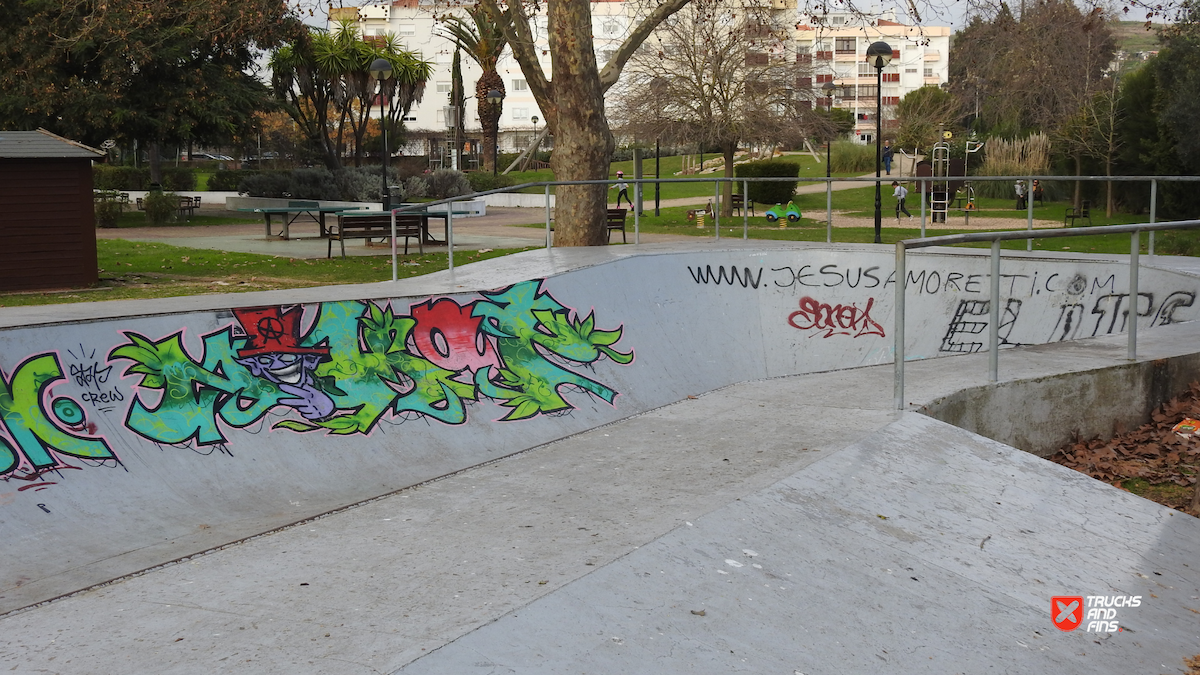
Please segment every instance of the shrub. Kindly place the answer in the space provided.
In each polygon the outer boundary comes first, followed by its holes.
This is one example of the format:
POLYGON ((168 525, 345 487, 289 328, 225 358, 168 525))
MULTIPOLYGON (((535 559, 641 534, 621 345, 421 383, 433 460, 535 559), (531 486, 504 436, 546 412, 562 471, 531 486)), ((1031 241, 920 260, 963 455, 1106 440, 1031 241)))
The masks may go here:
POLYGON ((94 209, 96 226, 104 228, 115 228, 118 219, 124 209, 127 202, 121 200, 119 191, 113 190, 106 190, 101 195, 100 199, 95 202, 94 209))
POLYGON ((403 184, 403 189, 404 195, 401 199, 405 201, 426 197, 429 193, 429 186, 424 176, 416 175, 408 178, 403 184))
POLYGON ((876 164, 875 144, 866 145, 848 141, 839 141, 832 144, 830 148, 830 168, 832 172, 845 173, 857 173, 874 172, 876 164))
POLYGON ((244 178, 261 173, 260 171, 242 170, 219 170, 209 176, 208 183, 208 189, 212 191, 238 191, 240 182, 244 178))
POLYGON ((171 192, 162 193, 158 192, 152 192, 147 194, 143 201, 143 205, 147 221, 152 225, 161 225, 173 220, 179 209, 179 196, 171 192))
MULTIPOLYGON (((989 138, 984 148, 984 161, 976 174, 984 176, 1012 176, 1037 175, 1046 173, 1050 167, 1049 158, 1050 143, 1046 134, 1038 133, 1023 139, 1009 140, 1001 138, 989 138)), ((975 187, 977 195, 998 198, 1015 198, 1014 184, 1003 181, 979 181, 975 187)))
POLYGON ((93 166, 93 185, 94 189, 111 190, 146 190, 149 183, 149 170, 123 166, 98 165, 93 166))
POLYGON ((239 193, 255 197, 274 197, 278 198, 290 196, 289 189, 290 182, 289 171, 264 171, 243 177, 236 188, 239 193))
POLYGON ((512 177, 504 175, 494 175, 489 172, 474 172, 467 174, 467 178, 474 192, 479 192, 512 186, 517 183, 512 177))
POLYGON ((324 168, 304 168, 291 171, 288 192, 292 198, 312 200, 335 200, 341 197, 336 180, 332 172, 324 168))
POLYGON ((190 168, 172 168, 162 168, 162 185, 165 190, 180 191, 189 191, 195 189, 196 182, 196 178, 194 170, 190 168))
POLYGON ((426 176, 426 180, 428 187, 428 195, 436 199, 440 199, 472 193, 471 184, 463 173, 452 169, 439 169, 426 176))
MULTIPOLYGON (((765 160, 760 161, 743 163, 735 167, 736 176, 749 178, 760 177, 799 177, 799 163, 775 160, 765 160)), ((792 199, 799 181, 764 182, 750 182, 749 187, 749 197, 752 201, 765 204, 774 204, 785 203, 792 199)))

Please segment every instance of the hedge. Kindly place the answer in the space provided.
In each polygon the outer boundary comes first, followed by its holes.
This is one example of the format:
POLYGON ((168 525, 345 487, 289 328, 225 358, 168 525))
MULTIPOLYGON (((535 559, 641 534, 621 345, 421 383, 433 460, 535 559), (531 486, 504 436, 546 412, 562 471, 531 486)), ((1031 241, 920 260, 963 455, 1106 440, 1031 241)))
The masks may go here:
MULTIPOLYGON (((776 160, 763 160, 735 165, 735 176, 740 177, 789 177, 798 178, 800 167, 798 163, 776 160)), ((754 182, 749 183, 749 197, 752 201, 763 204, 784 204, 792 199, 799 181, 790 181, 754 182)))

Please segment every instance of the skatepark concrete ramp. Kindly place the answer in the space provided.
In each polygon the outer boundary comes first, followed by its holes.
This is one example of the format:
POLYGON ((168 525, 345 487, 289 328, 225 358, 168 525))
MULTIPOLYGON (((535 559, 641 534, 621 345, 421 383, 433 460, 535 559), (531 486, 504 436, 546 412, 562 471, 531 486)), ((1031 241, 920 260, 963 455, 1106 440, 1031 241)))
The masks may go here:
MULTIPOLYGON (((1042 649, 1017 623, 1057 630, 1030 606, 1076 595, 1171 597, 1136 614, 1145 650, 1179 659, 1196 624, 1182 622, 1197 576, 1187 565, 1200 533, 1191 519, 928 417, 890 411, 890 363, 892 253, 874 246, 727 243, 529 252, 403 283, 5 311, 0 345, 1 611, 9 612, 263 533, 277 533, 4 619, 8 635, 35 634, 44 623, 111 617, 104 599, 155 583, 182 584, 176 608, 245 603, 278 587, 297 617, 324 607, 355 631, 324 662, 305 651, 311 630, 258 647, 256 672, 334 672, 333 661, 354 660, 366 672, 456 672, 477 671, 558 672, 594 657, 623 673, 701 641, 711 660, 681 660, 656 672, 729 672, 773 623, 820 634, 783 651, 817 652, 847 630, 825 622, 850 578, 885 586, 901 600, 863 591, 840 621, 875 632, 906 611, 934 613, 939 645, 957 640, 949 629, 966 621, 973 636, 995 629, 1003 651, 1042 649), (531 569, 524 580, 495 581, 472 557, 485 553, 531 569), (389 602, 388 620, 404 639, 373 635, 360 608, 378 611, 389 602), (575 603, 602 598, 597 616, 564 621, 575 603), (338 582, 306 600, 294 593, 323 579, 338 582), (651 645, 651 626, 673 626, 677 636, 651 645), (309 519, 386 495, 391 497, 313 521, 309 519), (441 562, 394 557, 401 547, 441 562), (986 562, 967 557, 985 549, 1003 554, 986 562), (945 618, 961 593, 964 617, 945 618), (713 622, 688 634, 678 621, 713 622), (1050 564, 1039 549, 1068 558, 1050 564), (618 614, 646 599, 653 607, 618 614)), ((1120 259, 1016 254, 1005 265, 1002 374, 1036 399, 1036 381, 1117 364, 1130 306, 1120 259)), ((987 372, 978 354, 988 318, 986 258, 969 251, 934 251, 910 258, 907 351, 924 359, 910 369, 910 400, 967 418, 964 394, 987 372)), ((1165 266, 1144 268, 1135 315, 1151 358, 1192 359, 1198 277, 1165 266)), ((845 661, 759 656, 799 672, 864 672, 898 663, 896 672, 920 671, 913 634, 893 626, 895 651, 845 661)), ((235 643, 211 637, 258 627, 261 619, 233 618, 186 648, 214 654, 235 643)), ((1014 383, 1006 396, 983 397, 999 417, 1024 414, 1014 383)), ((1127 378, 1129 391, 1187 380, 1185 371, 1127 378)), ((164 657, 157 649, 121 652, 128 673, 164 657)), ((115 647, 93 643, 72 654, 83 663, 116 656, 115 647)), ((163 635, 178 617, 120 631, 163 635)), ((1062 656, 1063 672, 1085 672, 1096 660, 1062 656)), ((1092 650, 1088 628, 1063 649, 1092 650)), ((971 650, 939 651, 955 664, 971 650)))

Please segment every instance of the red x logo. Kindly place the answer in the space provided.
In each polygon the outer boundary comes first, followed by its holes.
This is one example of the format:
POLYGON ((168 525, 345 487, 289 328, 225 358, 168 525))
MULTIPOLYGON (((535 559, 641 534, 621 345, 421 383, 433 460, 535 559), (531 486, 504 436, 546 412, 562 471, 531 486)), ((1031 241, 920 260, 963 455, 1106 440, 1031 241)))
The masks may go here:
POLYGON ((1084 613, 1084 604, 1082 596, 1056 596, 1052 598, 1051 617, 1055 626, 1064 631, 1072 631, 1079 627, 1083 619, 1084 613))

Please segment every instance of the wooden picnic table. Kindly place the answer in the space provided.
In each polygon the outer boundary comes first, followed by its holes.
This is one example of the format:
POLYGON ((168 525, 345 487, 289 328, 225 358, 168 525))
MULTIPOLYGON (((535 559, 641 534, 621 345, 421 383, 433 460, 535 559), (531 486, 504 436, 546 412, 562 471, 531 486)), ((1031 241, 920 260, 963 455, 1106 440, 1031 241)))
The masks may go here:
POLYGON ((315 202, 290 202, 287 207, 273 207, 241 208, 237 211, 259 213, 263 215, 265 228, 265 237, 269 239, 275 236, 284 240, 289 239, 289 226, 302 214, 307 213, 319 222, 320 236, 324 237, 328 235, 325 218, 326 214, 352 211, 364 209, 366 207, 330 206, 322 206, 315 202), (279 235, 272 235, 271 230, 272 217, 278 214, 283 222, 282 230, 279 235))

